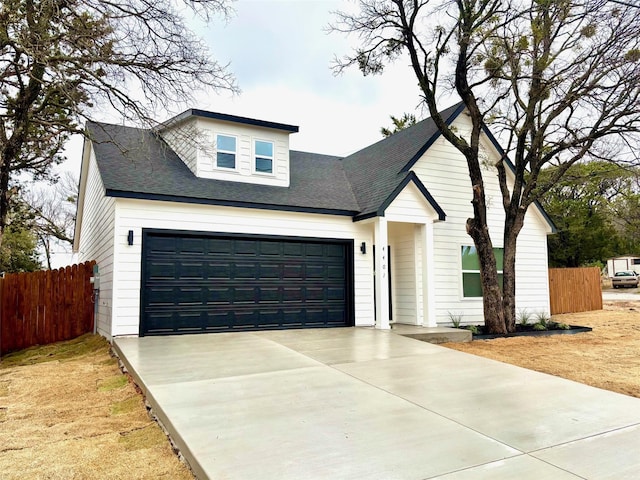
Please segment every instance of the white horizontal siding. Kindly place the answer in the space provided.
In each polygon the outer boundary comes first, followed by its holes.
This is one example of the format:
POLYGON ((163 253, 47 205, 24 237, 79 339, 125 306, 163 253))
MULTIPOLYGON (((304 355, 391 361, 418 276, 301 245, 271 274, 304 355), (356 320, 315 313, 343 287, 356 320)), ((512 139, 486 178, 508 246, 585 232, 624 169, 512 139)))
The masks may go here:
POLYGON ((86 188, 83 203, 83 211, 78 250, 78 258, 79 262, 94 260, 98 263, 100 275, 100 291, 96 324, 98 332, 109 339, 112 334, 111 324, 112 316, 113 282, 114 258, 113 253, 114 211, 114 199, 105 196, 105 190, 100 178, 93 150, 89 155, 89 164, 87 170, 86 188))
POLYGON ((198 169, 197 175, 201 177, 232 181, 285 187, 289 187, 289 133, 278 130, 229 122, 218 121, 206 118, 198 118, 198 128, 205 132, 206 137, 211 139, 213 148, 200 148, 197 155, 198 169), (236 137, 237 141, 236 168, 234 172, 228 169, 219 169, 215 167, 215 140, 217 134, 230 135, 236 137), (256 173, 254 162, 254 143, 257 140, 274 142, 273 174, 256 173))
MULTIPOLYGON (((449 323, 449 313, 461 314, 464 323, 483 323, 482 299, 463 298, 460 249, 462 245, 474 245, 466 230, 466 220, 473 215, 471 186, 465 158, 448 142, 441 137, 412 168, 446 213, 446 221, 434 223, 434 242, 436 290, 436 316, 438 323, 449 323)), ((539 214, 530 210, 526 216, 525 224, 518 238, 516 270, 516 304, 518 309, 549 312, 548 274, 547 267, 546 234, 547 227, 539 214)), ((501 248, 504 224, 504 213, 496 168, 490 165, 498 160, 494 149, 484 137, 483 146, 487 161, 484 167, 483 174, 488 202, 488 224, 494 246, 501 248)), ((469 118, 461 114, 453 124, 461 131, 470 130, 469 118)))
POLYGON ((388 221, 419 223, 426 223, 438 218, 437 212, 429 205, 427 200, 414 183, 409 183, 396 197, 383 213, 388 221))
POLYGON ((114 335, 137 335, 139 331, 141 260, 141 241, 142 229, 165 229, 189 231, 254 234, 317 238, 354 239, 355 315, 356 325, 370 325, 374 324, 372 266, 371 262, 372 252, 368 251, 366 255, 360 254, 360 243, 372 244, 371 224, 354 223, 350 217, 311 214, 201 205, 183 204, 142 200, 118 199, 116 208, 117 218, 115 237, 115 253, 118 265, 115 274, 114 307, 114 335), (127 234, 130 229, 134 231, 134 246, 127 245, 127 234))

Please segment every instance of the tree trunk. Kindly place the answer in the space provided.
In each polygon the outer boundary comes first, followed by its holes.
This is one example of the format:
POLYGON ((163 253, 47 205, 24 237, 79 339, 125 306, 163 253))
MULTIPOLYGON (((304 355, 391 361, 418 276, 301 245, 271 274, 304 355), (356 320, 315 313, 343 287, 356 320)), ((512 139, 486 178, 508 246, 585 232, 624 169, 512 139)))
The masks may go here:
POLYGON ((10 159, 7 158, 6 149, 2 149, 0 152, 0 248, 2 244, 5 228, 7 226, 8 220, 11 193, 9 189, 10 169, 10 159))
POLYGON ((517 237, 524 223, 524 213, 520 213, 519 208, 515 213, 508 211, 506 213, 507 217, 505 220, 503 260, 503 289, 502 308, 504 317, 505 327, 508 332, 514 332, 516 327, 516 305, 515 301, 516 287, 516 276, 515 272, 516 252, 517 237))
POLYGON ((502 293, 499 286, 496 261, 492 243, 486 223, 480 226, 474 218, 467 221, 467 229, 475 244, 480 265, 480 274, 483 293, 483 309, 485 326, 488 333, 497 334, 503 334, 507 333, 504 320, 502 297, 502 293))

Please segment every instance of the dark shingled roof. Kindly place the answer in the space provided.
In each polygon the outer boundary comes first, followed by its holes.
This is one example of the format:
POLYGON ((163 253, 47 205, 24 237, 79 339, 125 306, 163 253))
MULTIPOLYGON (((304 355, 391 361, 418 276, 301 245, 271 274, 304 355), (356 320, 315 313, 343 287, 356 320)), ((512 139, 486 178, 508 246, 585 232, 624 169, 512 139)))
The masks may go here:
POLYGON ((344 172, 340 157, 294 151, 290 151, 290 188, 201 178, 197 177, 157 135, 147 130, 106 124, 89 123, 87 127, 92 140, 101 177, 108 195, 117 196, 175 201, 306 211, 354 215, 360 210, 344 172))
MULTIPOLYGON (((344 158, 290 150, 290 184, 288 188, 202 178, 197 177, 158 135, 148 130, 91 122, 86 126, 93 143, 99 170, 107 195, 114 196, 249 207, 336 214, 354 216, 355 220, 383 214, 387 206, 408 183, 413 182, 438 214, 441 220, 445 220, 445 213, 410 168, 439 136, 439 132, 432 119, 427 119, 344 158)), ((463 110, 461 103, 442 111, 442 115, 449 123, 463 110)))
MULTIPOLYGON (((440 133, 434 122, 429 118, 396 133, 347 157, 343 161, 345 170, 361 209, 358 216, 363 217, 381 214, 380 207, 386 206, 388 197, 392 194, 398 185, 406 181, 410 168, 438 137, 440 133)), ((457 104, 441 112, 442 117, 450 123, 462 110, 462 104, 457 104)), ((438 210, 437 205, 431 204, 438 210)), ((444 220, 442 213, 440 218, 444 220)))

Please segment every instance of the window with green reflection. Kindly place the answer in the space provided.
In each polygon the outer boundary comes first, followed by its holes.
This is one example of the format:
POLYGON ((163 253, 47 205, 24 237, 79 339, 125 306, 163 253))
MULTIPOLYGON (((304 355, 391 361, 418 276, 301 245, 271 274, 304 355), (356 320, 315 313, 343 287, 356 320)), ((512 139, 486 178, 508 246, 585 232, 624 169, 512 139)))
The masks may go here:
MULTIPOLYGON (((480 275, 480 265, 478 255, 475 246, 461 246, 463 293, 464 298, 475 298, 482 297, 482 291, 480 275)), ((501 288, 503 283, 503 248, 494 248, 493 250, 496 258, 498 277, 501 288)))

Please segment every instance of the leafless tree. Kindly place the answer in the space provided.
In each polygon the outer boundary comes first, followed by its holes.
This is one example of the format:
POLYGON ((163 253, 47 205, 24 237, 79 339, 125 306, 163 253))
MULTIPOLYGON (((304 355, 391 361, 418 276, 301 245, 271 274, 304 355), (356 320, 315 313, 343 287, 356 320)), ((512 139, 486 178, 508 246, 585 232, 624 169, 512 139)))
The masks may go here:
POLYGON ((473 240, 480 260, 485 322, 491 332, 502 333, 515 330, 515 273, 516 243, 528 208, 556 183, 572 164, 595 158, 635 162, 640 124, 640 31, 639 10, 635 2, 589 0, 361 0, 357 12, 338 12, 331 30, 359 36, 360 48, 336 61, 336 72, 355 65, 365 74, 381 74, 387 62, 407 57, 420 88, 423 100, 442 135, 465 156, 472 186, 473 217, 467 219, 467 231, 473 240), (505 153, 494 171, 499 180, 505 217, 502 243, 504 248, 503 289, 499 283, 493 246, 487 222, 487 201, 482 173, 480 136, 487 123, 493 127, 504 142, 505 153), (438 99, 443 91, 457 93, 470 115, 472 129, 469 135, 461 135, 439 115, 438 99), (555 174, 545 183, 539 182, 540 171, 547 165, 556 165, 555 174), (506 162, 507 154, 514 164, 512 171, 506 162))
POLYGON ((64 172, 58 182, 34 186, 24 194, 24 203, 31 219, 32 229, 38 239, 38 243, 45 257, 47 268, 51 269, 53 248, 68 251, 73 243, 76 209, 78 193, 78 180, 71 172, 64 172))
POLYGON ((213 16, 227 17, 231 0, 129 0, 124 2, 105 0, 4 0, 0 5, 0 244, 7 221, 13 187, 28 175, 37 179, 49 177, 50 165, 62 162, 62 148, 71 133, 83 133, 83 122, 98 113, 109 109, 124 119, 150 123, 156 109, 186 105, 196 91, 203 88, 237 90, 228 69, 211 58, 206 45, 187 27, 186 16, 191 13, 206 21, 213 16))

